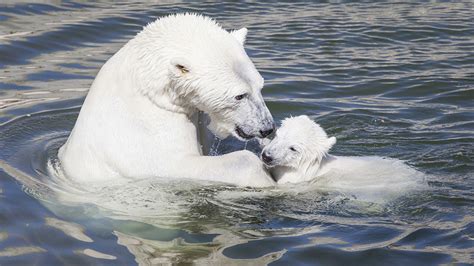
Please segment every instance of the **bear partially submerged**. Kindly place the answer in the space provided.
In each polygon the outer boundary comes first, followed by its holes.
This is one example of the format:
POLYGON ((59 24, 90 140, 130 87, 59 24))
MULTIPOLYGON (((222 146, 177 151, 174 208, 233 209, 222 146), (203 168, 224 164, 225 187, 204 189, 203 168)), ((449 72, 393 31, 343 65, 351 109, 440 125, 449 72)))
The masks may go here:
POLYGON ((203 156, 198 138, 195 118, 198 111, 206 112, 211 119, 210 129, 221 138, 231 134, 240 139, 262 138, 273 132, 274 127, 272 117, 261 95, 263 79, 247 55, 243 47, 247 32, 245 28, 231 32, 226 31, 210 18, 193 14, 179 14, 161 18, 148 25, 106 62, 93 82, 70 136, 59 152, 60 165, 68 178, 84 183, 110 182, 119 179, 139 179, 153 177, 202 179, 225 182, 247 186, 271 186, 274 182, 257 156, 248 151, 240 151, 218 156, 203 156))
POLYGON ((328 153, 336 142, 336 137, 328 137, 323 128, 308 117, 304 115, 284 119, 281 126, 276 132, 274 138, 262 149, 261 160, 267 165, 278 184, 306 182, 310 182, 329 189, 352 191, 359 190, 370 191, 374 193, 382 193, 411 190, 424 184, 424 175, 420 172, 407 165, 402 161, 396 159, 373 156, 333 156, 328 153))

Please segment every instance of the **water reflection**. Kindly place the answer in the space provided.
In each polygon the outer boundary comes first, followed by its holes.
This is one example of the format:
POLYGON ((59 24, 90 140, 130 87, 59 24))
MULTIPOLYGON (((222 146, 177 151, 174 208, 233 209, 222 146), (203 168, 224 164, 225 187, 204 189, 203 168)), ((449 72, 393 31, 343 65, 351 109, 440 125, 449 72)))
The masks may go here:
MULTIPOLYGON (((471 263, 473 250, 473 192, 474 149, 472 96, 474 75, 473 68, 474 22, 471 2, 441 3, 287 3, 190 3, 156 1, 129 3, 43 1, 32 5, 21 1, 3 1, 0 5, 0 129, 0 264, 106 264, 117 265, 173 263, 222 264, 330 264, 426 264, 471 263), (385 203, 356 201, 353 196, 333 191, 296 189, 267 191, 229 187, 224 185, 183 183, 141 183, 111 186, 102 190, 61 190, 64 186, 51 185, 46 166, 69 133, 88 88, 102 64, 145 24, 164 14, 186 11, 200 12, 215 17, 226 29, 249 28, 246 49, 266 80, 264 95, 275 118, 279 120, 289 115, 307 114, 317 120, 330 134, 338 137, 335 155, 374 155, 398 158, 429 175, 430 190, 407 195, 385 203), (102 204, 81 204, 85 199, 102 204), (156 202, 172 202, 165 206, 156 202), (60 204, 57 195, 65 199, 60 204)), ((256 150, 257 143, 239 143, 233 140, 222 140, 215 149, 221 153, 246 148, 256 150)))

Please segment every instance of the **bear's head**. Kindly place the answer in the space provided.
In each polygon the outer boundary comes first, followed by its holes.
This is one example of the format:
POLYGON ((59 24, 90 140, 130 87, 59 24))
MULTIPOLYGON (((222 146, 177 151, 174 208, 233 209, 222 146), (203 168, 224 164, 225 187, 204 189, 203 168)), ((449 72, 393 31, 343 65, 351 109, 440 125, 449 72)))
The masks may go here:
POLYGON ((311 120, 308 116, 302 115, 303 116, 292 117, 284 119, 280 128, 276 131, 275 136, 268 145, 265 146, 261 154, 262 161, 269 167, 280 166, 305 170, 310 167, 318 165, 331 148, 336 142, 336 138, 332 137, 328 138, 327 134, 318 124, 311 120))
POLYGON ((265 137, 273 132, 274 126, 273 119, 263 99, 261 92, 264 83, 263 79, 249 58, 244 49, 244 44, 247 32, 245 28, 235 31, 229 32, 220 27, 216 22, 209 18, 193 14, 179 14, 161 18, 145 27, 130 43, 130 47, 139 50, 137 54, 142 75, 139 79, 148 81, 141 83, 141 91, 145 93, 147 97, 160 107, 191 113, 197 110, 207 113, 211 119, 209 127, 216 135, 222 138, 231 134, 240 139, 249 139, 255 137, 265 137))

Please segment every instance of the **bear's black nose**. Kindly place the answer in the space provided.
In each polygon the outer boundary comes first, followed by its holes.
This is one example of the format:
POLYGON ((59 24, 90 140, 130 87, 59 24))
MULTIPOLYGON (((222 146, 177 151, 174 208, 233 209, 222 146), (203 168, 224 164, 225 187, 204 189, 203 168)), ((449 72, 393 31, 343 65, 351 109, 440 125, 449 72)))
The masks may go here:
POLYGON ((265 152, 263 152, 261 156, 263 161, 265 162, 263 163, 270 164, 273 160, 274 159, 265 152))
POLYGON ((274 127, 271 128, 267 130, 260 130, 259 133, 260 133, 262 138, 264 138, 273 133, 274 129, 274 127))

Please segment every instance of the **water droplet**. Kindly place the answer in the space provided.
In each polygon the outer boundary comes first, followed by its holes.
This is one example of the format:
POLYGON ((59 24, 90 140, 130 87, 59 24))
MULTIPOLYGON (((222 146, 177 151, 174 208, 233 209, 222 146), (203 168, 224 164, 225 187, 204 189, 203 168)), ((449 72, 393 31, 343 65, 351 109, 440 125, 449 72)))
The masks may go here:
POLYGON ((214 141, 211 147, 209 152, 209 156, 215 156, 219 155, 218 150, 221 140, 216 136, 215 135, 214 141))

